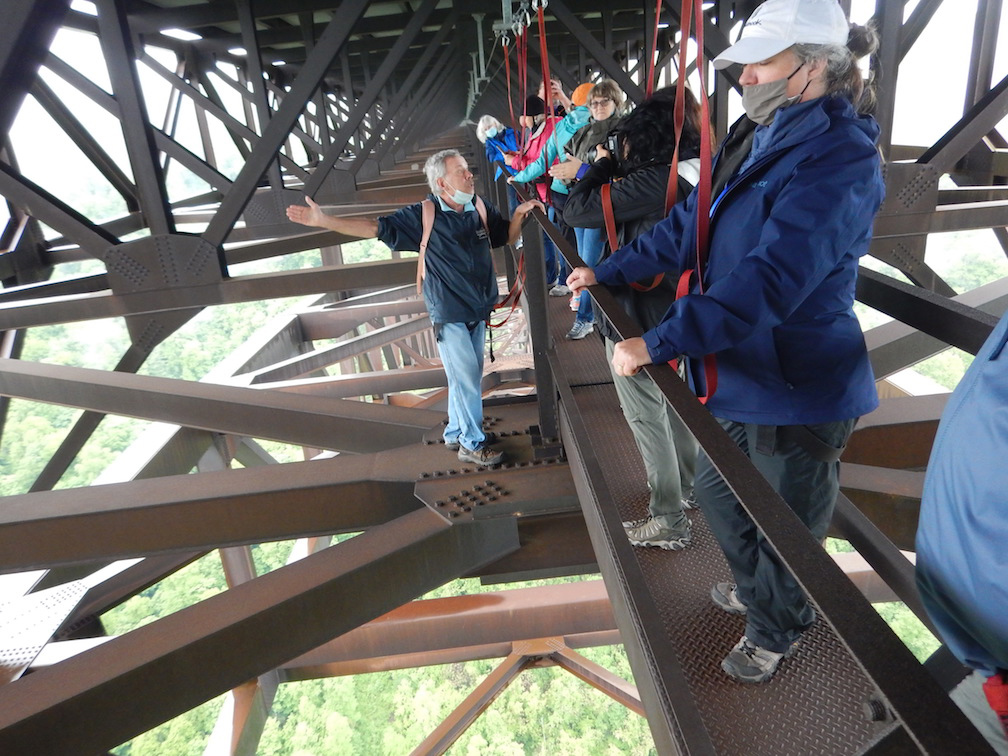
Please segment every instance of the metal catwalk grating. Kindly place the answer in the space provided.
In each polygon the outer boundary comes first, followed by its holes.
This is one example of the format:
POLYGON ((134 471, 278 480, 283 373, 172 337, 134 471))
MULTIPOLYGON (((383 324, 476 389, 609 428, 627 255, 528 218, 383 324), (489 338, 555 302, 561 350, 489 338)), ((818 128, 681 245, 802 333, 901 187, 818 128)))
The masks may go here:
POLYGON ((550 358, 559 360, 560 369, 569 379, 572 386, 580 386, 605 383, 611 383, 612 379, 606 359, 603 342, 597 331, 578 341, 566 340, 565 335, 574 322, 574 314, 569 308, 569 297, 550 297, 548 312, 550 333, 556 346, 556 354, 550 358))
MULTIPOLYGON (((796 655, 785 661, 771 682, 756 687, 733 682, 720 670, 720 662, 743 633, 744 619, 724 613, 713 605, 708 593, 713 583, 730 579, 728 567, 700 512, 693 510, 694 541, 690 547, 683 552, 668 552, 658 549, 633 549, 633 553, 646 577, 669 640, 679 660, 706 727, 718 753, 750 756, 754 754, 858 754, 891 728, 867 722, 862 706, 875 690, 833 632, 820 620, 806 635, 796 655)), ((646 515, 648 497, 641 460, 610 385, 595 385, 575 389, 574 396, 622 520, 646 515)))

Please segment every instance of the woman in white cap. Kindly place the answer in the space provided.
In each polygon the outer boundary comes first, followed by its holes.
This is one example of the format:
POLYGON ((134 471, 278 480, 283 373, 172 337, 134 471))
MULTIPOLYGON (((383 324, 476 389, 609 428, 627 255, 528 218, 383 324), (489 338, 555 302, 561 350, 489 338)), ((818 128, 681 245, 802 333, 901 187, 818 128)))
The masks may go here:
MULTIPOLYGON (((734 126, 715 159, 708 257, 701 290, 694 277, 690 292, 676 301, 655 329, 617 344, 612 361, 617 374, 632 375, 643 365, 688 356, 691 384, 723 427, 818 539, 824 538, 838 490, 838 459, 857 418, 877 407, 877 395, 862 332, 853 308, 858 259, 868 251, 873 220, 884 196, 875 120, 863 114, 871 105, 857 61, 878 47, 874 30, 850 25, 836 0, 767 0, 748 18, 738 41, 714 60, 716 69, 740 63, 746 117, 734 126), (702 367, 704 355, 716 355, 716 391, 702 367)), ((746 633, 721 663, 727 674, 746 683, 767 681, 816 617, 805 595, 704 454, 700 455, 695 482, 698 503, 727 558, 735 580, 714 586, 712 600, 725 611, 746 615, 746 633)), ((688 270, 695 265, 697 226, 696 192, 659 224, 592 270, 578 267, 567 281, 574 291, 595 283, 624 284, 663 272, 688 270)))

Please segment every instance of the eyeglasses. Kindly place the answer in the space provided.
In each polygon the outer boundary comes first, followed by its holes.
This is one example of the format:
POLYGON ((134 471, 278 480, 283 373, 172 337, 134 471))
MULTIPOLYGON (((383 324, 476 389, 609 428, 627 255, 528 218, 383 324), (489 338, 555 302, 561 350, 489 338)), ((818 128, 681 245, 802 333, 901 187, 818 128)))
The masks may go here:
POLYGON ((612 98, 602 98, 604 99, 591 100, 589 104, 590 108, 598 108, 603 107, 609 103, 613 102, 612 98))

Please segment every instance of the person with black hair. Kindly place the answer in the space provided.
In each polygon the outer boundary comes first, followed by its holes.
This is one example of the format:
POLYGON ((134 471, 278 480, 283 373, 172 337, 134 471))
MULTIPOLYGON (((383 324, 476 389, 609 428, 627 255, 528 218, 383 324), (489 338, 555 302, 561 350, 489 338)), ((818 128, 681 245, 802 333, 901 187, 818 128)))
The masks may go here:
MULTIPOLYGON (((594 164, 572 188, 564 212, 564 221, 573 226, 600 230, 604 237, 603 187, 608 185, 617 235, 617 246, 627 243, 665 217, 666 190, 669 180, 677 181, 677 202, 685 199, 698 179, 701 118, 699 105, 687 89, 685 110, 688 115, 681 139, 678 176, 669 176, 675 144, 675 88, 659 89, 621 121, 615 133, 619 147, 615 156, 600 144, 594 164)), ((623 523, 630 541, 636 546, 654 546, 671 550, 684 548, 691 540, 690 523, 683 509, 692 502, 697 442, 669 406, 660 391, 646 375, 617 375, 610 364, 621 407, 642 457, 650 493, 648 517, 623 523)), ((613 287, 614 296, 645 330, 656 326, 675 299, 675 280, 665 276, 655 287, 643 291, 628 285, 613 287)), ((620 337, 601 314, 594 316, 610 358, 620 337)), ((607 241, 602 255, 612 254, 607 241)))
MULTIPOLYGON (((714 59, 716 70, 739 63, 745 117, 726 139, 715 161, 707 258, 701 281, 694 275, 689 293, 677 299, 658 326, 616 345, 612 362, 619 375, 633 375, 644 365, 687 355, 692 385, 720 424, 817 539, 825 537, 839 488, 839 457, 858 417, 876 408, 878 399, 862 330, 853 308, 859 258, 868 253, 874 219, 884 196, 877 123, 868 115, 870 88, 866 87, 857 59, 877 50, 878 36, 871 27, 851 26, 837 0, 765 0, 744 24, 738 41, 714 59), (716 358, 716 390, 703 367, 709 354, 716 358)), ((715 584, 710 597, 723 611, 746 616, 745 634, 722 661, 722 669, 735 680, 756 683, 768 680, 816 618, 807 596, 705 454, 697 464, 696 493, 705 519, 724 552, 735 581, 715 584)), ((595 283, 622 284, 661 272, 693 270, 698 246, 697 192, 661 222, 593 270, 578 267, 567 281, 576 290, 595 283)))

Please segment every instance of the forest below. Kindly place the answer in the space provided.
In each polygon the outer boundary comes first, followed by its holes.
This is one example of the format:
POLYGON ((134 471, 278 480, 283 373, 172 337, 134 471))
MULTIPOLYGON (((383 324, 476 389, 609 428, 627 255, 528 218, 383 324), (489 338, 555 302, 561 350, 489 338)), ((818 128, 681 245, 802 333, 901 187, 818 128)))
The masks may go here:
MULTIPOLYGON (((257 752, 261 756, 397 755, 409 753, 498 665, 499 659, 468 663, 283 684, 278 691, 257 752)), ((655 753, 645 720, 557 667, 525 671, 460 738, 448 753, 472 755, 567 754, 575 756, 655 753)), ((141 370, 142 374, 197 381, 273 317, 298 304, 289 299, 209 308, 157 348, 141 370)), ((27 491, 80 412, 65 407, 12 400, 0 448, 0 495, 16 495, 27 491)), ((227 589, 218 552, 213 552, 102 616, 108 634, 124 633, 227 589)), ((119 320, 40 327, 29 332, 21 359, 110 370, 129 344, 125 327, 119 320)), ((224 700, 221 696, 113 750, 119 756, 199 756, 203 754, 224 700)), ((959 292, 1008 275, 1008 264, 995 243, 973 243, 966 233, 938 239, 931 265, 959 292)), ((90 485, 146 426, 142 421, 108 416, 57 487, 68 488, 90 485)), ((937 644, 900 604, 877 607, 920 658, 925 658, 937 644)), ((947 389, 955 387, 970 357, 951 349, 917 366, 916 370, 947 389)), ((628 680, 632 676, 622 646, 582 650, 582 654, 628 680)), ((291 541, 252 547, 258 574, 283 566, 290 552, 291 541)), ((389 254, 382 244, 364 242, 343 247, 348 263, 379 259, 389 254)), ((484 588, 472 580, 447 585, 431 596, 456 595, 513 586, 484 588)), ((317 253, 305 253, 271 263, 271 269, 319 265, 317 253)), ((300 459, 300 450, 273 443, 265 446, 282 462, 300 459)), ((867 328, 884 319, 862 307, 858 313, 867 328)), ((849 548, 840 541, 829 548, 849 548)))

